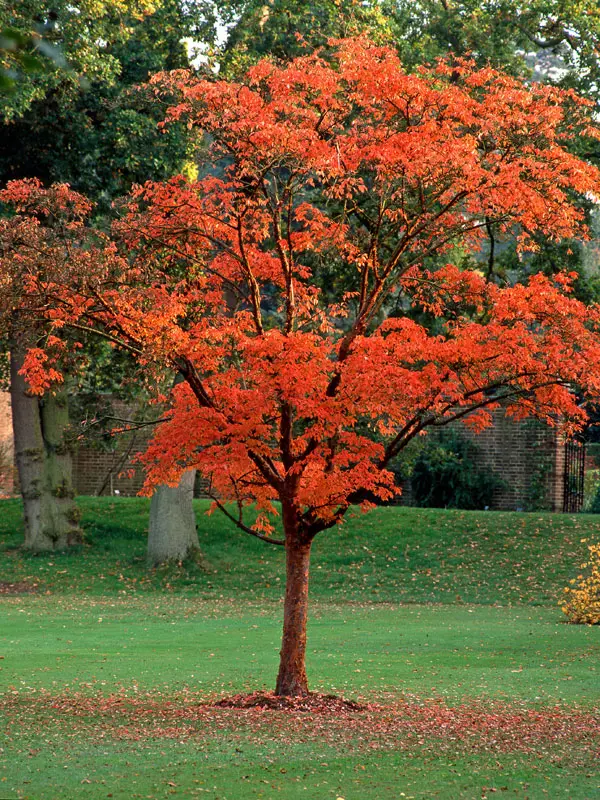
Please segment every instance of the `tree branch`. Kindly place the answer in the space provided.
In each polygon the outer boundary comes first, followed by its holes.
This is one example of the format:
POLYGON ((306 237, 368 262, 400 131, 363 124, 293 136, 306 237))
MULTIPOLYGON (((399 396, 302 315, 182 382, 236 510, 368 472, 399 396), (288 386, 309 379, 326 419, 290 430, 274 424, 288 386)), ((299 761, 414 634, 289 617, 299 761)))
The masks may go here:
POLYGON ((273 545, 282 546, 286 544, 285 540, 274 539, 254 530, 239 520, 235 518, 217 498, 214 494, 209 494, 209 496, 222 513, 232 521, 239 529, 247 534, 273 545))

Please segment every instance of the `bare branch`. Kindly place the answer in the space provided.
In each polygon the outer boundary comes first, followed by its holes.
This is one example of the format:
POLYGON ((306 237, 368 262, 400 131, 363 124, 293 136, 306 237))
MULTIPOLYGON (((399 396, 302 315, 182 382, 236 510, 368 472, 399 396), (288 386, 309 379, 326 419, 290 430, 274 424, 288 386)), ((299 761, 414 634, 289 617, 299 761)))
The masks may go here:
POLYGON ((285 540, 274 539, 258 532, 247 526, 229 512, 225 506, 220 502, 214 494, 209 494, 209 496, 222 513, 227 517, 242 531, 267 543, 279 546, 285 546, 285 540))

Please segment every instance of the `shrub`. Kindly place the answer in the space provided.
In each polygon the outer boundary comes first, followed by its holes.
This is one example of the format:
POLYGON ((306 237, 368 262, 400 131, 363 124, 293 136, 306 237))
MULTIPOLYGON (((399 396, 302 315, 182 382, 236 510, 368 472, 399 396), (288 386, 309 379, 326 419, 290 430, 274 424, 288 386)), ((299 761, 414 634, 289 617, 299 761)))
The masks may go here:
POLYGON ((564 588, 565 598, 561 603, 562 610, 568 618, 570 622, 580 624, 600 624, 600 543, 588 545, 589 557, 581 566, 583 573, 570 581, 571 586, 564 588))
POLYGON ((492 472, 478 465, 480 448, 468 439, 453 431, 442 432, 438 440, 430 440, 417 457, 412 469, 411 486, 415 504, 419 506, 447 508, 482 509, 491 504, 495 491, 503 486, 504 482, 492 472))
MULTIPOLYGON (((595 514, 600 514, 600 483, 596 489, 590 501, 584 506, 584 510, 590 513, 595 514)), ((589 471, 591 472, 598 473, 595 469, 594 471, 589 471)), ((595 478, 597 481, 597 473, 595 478)))

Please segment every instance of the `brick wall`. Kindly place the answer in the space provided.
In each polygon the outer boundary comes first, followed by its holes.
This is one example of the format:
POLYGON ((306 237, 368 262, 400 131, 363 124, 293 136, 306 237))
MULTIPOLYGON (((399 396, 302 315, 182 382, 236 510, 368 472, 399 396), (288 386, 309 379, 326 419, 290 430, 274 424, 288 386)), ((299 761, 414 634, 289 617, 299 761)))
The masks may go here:
POLYGON ((522 510, 536 506, 552 511, 563 511, 564 443, 556 430, 533 419, 518 421, 506 416, 502 408, 493 412, 494 425, 478 434, 461 424, 461 432, 473 441, 479 449, 482 467, 495 473, 505 484, 494 493, 492 508, 502 510, 522 510))
MULTIPOLYGON (((496 492, 493 502, 494 509, 512 510, 528 508, 536 494, 548 510, 563 511, 564 446, 555 430, 532 420, 518 422, 506 417, 502 410, 494 411, 494 426, 477 435, 460 423, 460 431, 473 440, 480 450, 482 467, 493 471, 505 482, 505 486, 496 492)), ((90 495, 118 493, 124 496, 136 496, 143 484, 144 478, 142 466, 135 463, 135 457, 145 449, 153 431, 152 426, 116 437, 110 450, 84 445, 77 447, 73 453, 74 484, 77 494, 90 495), (133 470, 133 477, 127 476, 128 470, 133 470)), ((0 495, 14 493, 13 444, 9 393, 0 393, 0 495)), ((128 417, 130 411, 121 404, 115 404, 116 416, 128 417)), ((410 504, 410 487, 406 486, 401 502, 410 504)), ((202 494, 202 486, 198 485, 196 492, 202 494)))
MULTIPOLYGON (((137 462, 137 457, 144 452, 153 433, 154 426, 150 425, 125 433, 119 434, 96 443, 84 440, 73 451, 73 480, 76 493, 82 495, 104 495, 119 494, 125 496, 133 496, 139 493, 144 483, 144 471, 142 465, 137 462)), ((111 403, 114 416, 124 420, 133 420, 136 416, 136 409, 129 407, 121 401, 115 400, 111 403)), ((113 426, 126 426, 125 422, 114 421, 113 426)))
MULTIPOLYGON (((145 451, 148 437, 142 436, 131 441, 131 437, 119 437, 115 451, 110 453, 88 447, 78 447, 73 456, 73 478, 75 490, 78 495, 107 495, 134 496, 138 494, 144 483, 144 472, 142 466, 135 461, 136 457, 145 451)), ((194 491, 194 497, 207 497, 207 482, 197 475, 194 491)))
POLYGON ((113 440, 114 450, 106 450, 89 446, 78 446, 73 453, 73 481, 75 490, 78 495, 104 495, 119 494, 125 496, 134 496, 141 490, 144 480, 143 467, 135 462, 136 457, 146 449, 147 436, 126 434, 117 437, 113 440))
MULTIPOLYGON (((117 435, 107 442, 107 447, 94 446, 84 442, 73 451, 73 481, 76 493, 80 495, 107 495, 134 496, 138 494, 143 486, 145 478, 143 466, 137 461, 139 455, 144 453, 153 434, 154 426, 150 425, 134 431, 117 435)), ((114 401, 113 408, 115 416, 131 420, 135 415, 135 411, 119 401, 114 401)), ((206 482, 197 478, 194 492, 196 496, 206 496, 206 482)))
MULTIPOLYGON (((491 508, 495 510, 529 510, 533 508, 561 512, 563 508, 565 454, 563 441, 556 430, 533 419, 518 421, 506 416, 503 409, 492 411, 493 425, 478 434, 462 422, 453 423, 454 429, 475 444, 478 449, 478 468, 494 473, 504 484, 494 492, 491 508)), ((403 488, 402 504, 411 505, 410 480, 403 488)), ((427 435, 436 436, 435 430, 427 435)))

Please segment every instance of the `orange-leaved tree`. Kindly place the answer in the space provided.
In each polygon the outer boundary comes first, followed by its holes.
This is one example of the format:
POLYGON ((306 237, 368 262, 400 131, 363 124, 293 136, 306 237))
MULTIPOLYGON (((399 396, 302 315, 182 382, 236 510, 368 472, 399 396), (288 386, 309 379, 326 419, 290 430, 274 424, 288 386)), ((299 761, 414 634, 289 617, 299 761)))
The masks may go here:
MULTIPOLYGON (((481 231, 490 223, 518 235, 524 251, 539 231, 557 239, 574 235, 583 219, 573 200, 599 191, 599 171, 568 152, 570 138, 598 134, 586 120, 587 107, 573 95, 545 86, 528 87, 490 69, 478 70, 466 62, 406 75, 393 52, 357 38, 338 42, 326 59, 316 54, 280 68, 264 61, 249 71, 243 83, 193 79, 174 72, 156 81, 178 91, 181 101, 168 115, 205 132, 205 176, 192 183, 182 178, 138 187, 124 207, 104 254, 96 250, 83 271, 76 266, 44 284, 56 337, 69 324, 92 328, 132 351, 148 374, 167 365, 184 378, 172 391, 170 418, 159 427, 146 455, 147 486, 177 482, 184 469, 195 467, 211 480, 216 504, 244 531, 286 548, 286 576, 283 634, 276 694, 294 696, 308 693, 305 660, 309 562, 314 536, 337 525, 352 505, 397 494, 390 463, 410 441, 430 428, 466 417, 478 428, 490 423, 489 411, 503 404, 513 416, 531 415, 573 429, 585 416, 573 390, 597 398, 600 388, 600 312, 579 302, 569 292, 569 276, 532 278, 528 285, 500 286, 486 282, 480 273, 441 264, 440 256, 459 245, 477 248, 481 231), (280 513, 284 536, 275 538, 270 520, 280 513), (249 505, 258 510, 253 524, 244 517, 249 505)), ((8 186, 4 199, 14 193, 17 212, 26 184, 8 186)))

